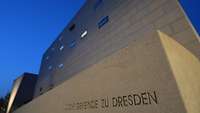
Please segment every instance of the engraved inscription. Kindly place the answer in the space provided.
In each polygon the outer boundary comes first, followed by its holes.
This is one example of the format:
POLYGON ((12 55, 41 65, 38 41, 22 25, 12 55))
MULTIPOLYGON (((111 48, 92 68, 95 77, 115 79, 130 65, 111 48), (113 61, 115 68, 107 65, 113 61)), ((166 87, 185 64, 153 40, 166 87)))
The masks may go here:
POLYGON ((127 107, 136 106, 149 105, 153 104, 157 105, 159 103, 158 96, 158 92, 154 91, 147 91, 140 93, 136 93, 120 96, 107 97, 98 99, 84 101, 76 102, 70 104, 66 104, 65 106, 65 110, 68 111, 75 110, 79 110, 96 109, 100 109, 113 108, 117 108, 122 107, 120 108, 127 107))

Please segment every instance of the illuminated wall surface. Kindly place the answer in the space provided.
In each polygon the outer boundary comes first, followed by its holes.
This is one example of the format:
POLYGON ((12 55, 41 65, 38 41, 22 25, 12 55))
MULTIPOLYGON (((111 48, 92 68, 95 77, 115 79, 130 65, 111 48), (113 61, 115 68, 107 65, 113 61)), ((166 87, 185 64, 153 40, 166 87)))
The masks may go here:
POLYGON ((43 57, 39 78, 35 91, 35 99, 17 110, 13 113, 105 113, 200 113, 200 100, 198 97, 200 94, 200 61, 200 45, 198 37, 195 31, 185 15, 177 0, 88 0, 71 22, 63 31, 46 52, 43 57))
POLYGON ((24 77, 19 77, 19 78, 15 80, 13 86, 12 91, 10 96, 8 105, 7 112, 8 113, 10 112, 13 104, 16 96, 17 94, 17 92, 20 86, 21 82, 23 78, 24 77))

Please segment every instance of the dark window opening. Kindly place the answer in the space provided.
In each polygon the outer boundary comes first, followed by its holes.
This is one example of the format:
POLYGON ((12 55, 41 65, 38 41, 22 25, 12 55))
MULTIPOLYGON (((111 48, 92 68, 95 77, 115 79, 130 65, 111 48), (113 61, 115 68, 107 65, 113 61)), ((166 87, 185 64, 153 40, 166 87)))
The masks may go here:
POLYGON ((98 27, 99 29, 105 25, 107 22, 108 24, 109 18, 109 16, 106 16, 102 18, 98 23, 98 27))
POLYGON ((41 86, 39 90, 40 91, 40 95, 42 95, 44 93, 42 92, 43 88, 41 86))
POLYGON ((39 91, 41 92, 43 89, 44 88, 40 88, 39 91))
POLYGON ((55 84, 50 84, 50 90, 53 89, 54 85, 55 84))
POLYGON ((74 24, 73 24, 69 27, 69 31, 73 31, 74 30, 76 25, 74 24))

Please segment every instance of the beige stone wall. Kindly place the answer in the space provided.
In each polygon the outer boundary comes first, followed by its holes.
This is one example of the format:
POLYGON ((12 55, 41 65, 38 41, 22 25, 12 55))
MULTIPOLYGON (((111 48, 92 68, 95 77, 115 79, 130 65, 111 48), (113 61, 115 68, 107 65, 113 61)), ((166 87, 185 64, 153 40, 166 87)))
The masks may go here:
MULTIPOLYGON (((162 32, 154 31, 147 35, 149 39, 141 38, 132 42, 130 42, 128 46, 115 53, 89 68, 81 72, 72 78, 45 94, 37 98, 30 103, 19 109, 14 113, 27 113, 25 112, 34 113, 61 113, 65 112, 72 113, 104 112, 123 113, 137 112, 148 113, 159 113, 163 112, 168 113, 175 113, 179 112, 184 113, 198 113, 199 111, 198 106, 200 101, 196 98, 199 94, 199 84, 198 84, 200 72, 199 68, 200 64, 198 59, 190 52, 171 37, 162 32), (127 99, 129 95, 133 95, 135 94, 140 95, 140 102, 138 105, 130 105, 130 101, 124 100, 120 103, 118 99, 117 107, 115 106, 116 102, 116 98, 122 98, 127 99), (153 93, 156 93, 157 102, 151 100, 151 104, 147 97, 148 97, 145 93, 150 93, 153 97, 153 93), (88 104, 82 104, 85 102, 94 100, 98 102, 95 103, 97 108, 92 108, 88 107, 88 104), (102 99, 108 99, 109 103, 107 108, 102 107, 102 99), (70 104, 74 104, 74 108, 69 107, 70 104), (81 103, 82 107, 76 103, 81 103), (141 95, 144 94, 143 97, 141 95)), ((138 98, 135 99, 138 103, 138 98)))
POLYGON ((58 38, 47 51, 44 56, 40 73, 40 77, 36 89, 36 96, 40 95, 40 93, 44 93, 50 89, 50 85, 52 84, 56 86, 83 70, 100 61, 105 57, 108 56, 122 48, 127 46, 129 42, 142 38, 149 32, 159 30, 171 36, 186 48, 192 52, 195 56, 199 58, 200 54, 200 47, 199 42, 196 35, 179 5, 176 0, 105 0, 102 6, 98 10, 94 11, 93 7, 96 0, 89 0, 66 28, 63 32, 63 38, 61 42, 58 38), (106 16, 107 14, 110 18, 108 23, 101 29, 98 29, 97 24, 102 17, 106 16), (77 43, 75 48, 71 49, 67 48, 69 40, 76 39, 77 43), (88 29, 88 36, 83 40, 80 39, 80 35, 83 29, 88 29), (75 31, 71 32, 68 31, 68 27, 75 22, 76 27, 75 31), (58 51, 61 44, 65 45, 64 51, 58 51), (58 66, 61 63, 65 64, 63 69, 59 69, 58 66), (50 72, 47 67, 52 64, 53 68, 50 72), (46 61, 46 55, 50 55, 50 60, 46 61), (43 92, 38 90, 43 87, 43 92), (53 47, 56 51, 50 51, 53 47))
POLYGON ((166 112, 171 113, 175 113, 179 112, 184 113, 185 109, 181 98, 178 91, 175 79, 171 70, 165 53, 159 38, 159 36, 156 31, 148 35, 148 39, 142 38, 132 42, 128 46, 113 54, 107 57, 98 63, 87 69, 81 72, 72 78, 45 94, 37 98, 16 112, 14 113, 23 113, 27 112, 32 113, 47 113, 52 112, 61 113, 66 112, 71 113, 84 112, 82 113, 95 112, 104 112, 127 113, 131 112, 154 113, 166 112), (151 101, 151 103, 146 99, 138 105, 131 105, 125 106, 124 103, 116 106, 118 107, 113 107, 113 102, 112 98, 115 97, 119 98, 120 97, 136 94, 141 95, 139 94, 147 92, 151 93, 156 92, 157 102, 158 103, 151 101), (69 108, 68 104, 71 104, 81 102, 89 101, 91 100, 98 100, 98 108, 92 109, 90 108, 78 110, 76 108, 72 110, 68 110, 69 108), (108 98, 109 102, 109 108, 102 108, 102 103, 101 99, 108 98))
POLYGON ((178 86, 180 92, 186 108, 189 113, 199 113, 200 111, 199 104, 200 106, 200 100, 198 97, 200 93, 200 86, 199 82, 200 78, 200 69, 199 71, 200 64, 199 59, 192 53, 183 46, 174 40, 169 36, 161 32, 158 34, 160 34, 161 40, 167 56, 168 58, 169 64, 177 82, 178 86))
MULTIPOLYGON (((195 99, 199 94, 199 72, 200 46, 199 41, 196 35, 179 5, 176 0, 105 0, 105 5, 97 15, 90 10, 91 6, 93 0, 89 0, 87 5, 82 8, 82 10, 89 13, 80 13, 71 22, 85 23, 91 29, 86 40, 79 42, 76 48, 74 48, 72 53, 66 53, 60 57, 55 55, 59 60, 64 62, 66 67, 62 70, 57 70, 49 74, 53 76, 53 82, 58 86, 53 89, 36 98, 30 103, 17 110, 15 113, 78 113, 92 113, 96 112, 119 113, 130 113, 134 112, 149 113, 196 113, 200 112, 198 107, 199 103, 199 99, 195 99), (110 22, 100 30, 96 31, 96 21, 103 15, 110 15, 110 22), (109 107, 105 108, 101 105, 104 98, 109 99, 109 107), (89 21, 88 16, 83 16, 86 14, 94 18, 89 21), (133 104, 129 105, 135 100, 138 105, 133 104), (117 107, 115 107, 116 101, 118 101, 117 107)), ((38 83, 36 95, 39 95, 39 86, 47 86, 46 78, 44 75, 38 83)), ((68 36, 78 37, 77 33, 68 35, 64 34, 68 36)))

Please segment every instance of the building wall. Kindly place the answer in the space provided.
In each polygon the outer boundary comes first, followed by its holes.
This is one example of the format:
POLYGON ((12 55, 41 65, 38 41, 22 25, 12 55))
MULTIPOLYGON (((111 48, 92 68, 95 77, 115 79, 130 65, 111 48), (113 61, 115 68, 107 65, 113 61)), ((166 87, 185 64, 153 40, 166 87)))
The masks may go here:
POLYGON ((96 0, 88 0, 71 22, 50 47, 44 55, 40 72, 40 77, 38 81, 35 94, 36 98, 32 101, 19 109, 14 113, 61 113, 65 112, 72 113, 92 113, 96 112, 123 113, 137 112, 146 113, 199 113, 200 111, 198 107, 200 100, 194 97, 199 96, 199 72, 200 46, 197 34, 193 31, 192 27, 180 6, 177 0, 103 0, 95 10, 96 0), (98 29, 98 22, 103 18, 109 15, 109 21, 102 27, 98 29), (83 40, 80 36, 85 29, 89 32, 83 40), (68 30, 75 23, 75 27, 73 31, 68 30), (61 52, 59 48, 64 44, 64 48, 61 52), (60 68, 57 66, 62 63, 64 66, 60 68), (52 66, 52 69, 48 70, 49 66, 52 66), (75 39, 77 44, 72 43, 75 39))
POLYGON ((13 113, 62 113, 99 113, 131 113, 133 112, 150 113, 199 113, 200 110, 198 106, 200 101, 200 99, 196 98, 199 94, 199 82, 200 69, 199 71, 200 64, 199 59, 170 36, 160 31, 155 30, 146 34, 146 35, 134 41, 129 42, 128 46, 119 50, 111 55, 104 58, 99 62, 75 75, 57 87, 33 100, 32 102, 22 107, 13 113))
POLYGON ((24 73, 24 74, 17 78, 14 82, 13 87, 10 98, 9 97, 9 102, 7 110, 7 113, 8 113, 12 112, 20 107, 25 104, 29 102, 33 99, 34 95, 34 91, 37 79, 37 75, 35 74, 28 73, 24 73))
POLYGON ((39 79, 37 83, 35 95, 36 97, 42 94, 65 81, 70 80, 70 78, 75 76, 78 73, 90 67, 100 61, 107 56, 108 56, 127 46, 129 42, 136 41, 141 38, 145 38, 148 39, 147 35, 151 34, 154 31, 159 30, 174 38, 178 42, 191 52, 198 58, 200 58, 200 49, 197 49, 200 47, 199 42, 196 35, 191 26, 187 20, 181 8, 176 0, 88 0, 71 22, 64 30, 50 47, 44 55, 42 62, 39 79), (109 16, 109 22, 99 29, 98 27, 98 23, 102 18, 108 16, 109 16), (82 40, 80 36, 86 29, 88 33, 82 40), (71 31, 68 29, 75 23, 75 28, 71 31), (97 1, 103 1, 95 8, 97 1), (71 45, 75 40, 75 47, 70 47, 71 45), (60 48, 63 44, 64 49, 60 51, 60 48), (59 68, 59 64, 63 64, 63 67, 59 68), (52 69, 47 69, 51 67, 52 65, 52 69))
POLYGON ((25 104, 29 102, 33 99, 35 86, 37 79, 37 77, 38 75, 30 73, 24 73, 23 75, 23 79, 17 92, 17 93, 14 103, 13 102, 13 107, 18 108, 25 104))
POLYGON ((20 77, 18 78, 14 81, 12 90, 10 96, 7 109, 6 112, 6 113, 10 113, 8 112, 12 111, 12 107, 15 99, 20 86, 21 82, 23 78, 24 77, 20 77))
POLYGON ((199 60, 194 54, 189 51, 183 46, 169 36, 161 32, 159 34, 161 38, 161 41, 165 50, 166 55, 171 69, 175 78, 176 81, 182 98, 186 109, 188 113, 198 113, 200 110, 200 108, 198 107, 200 104, 200 99, 196 98, 200 93, 200 85, 198 81, 200 80, 200 69, 199 71, 200 64, 199 60))

